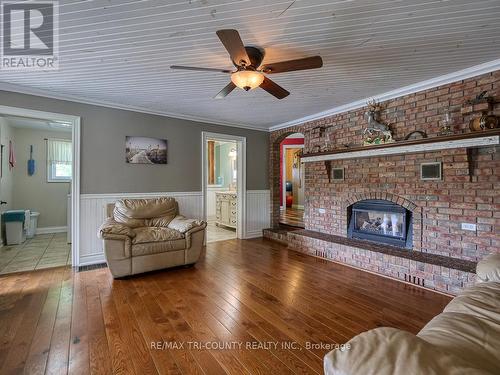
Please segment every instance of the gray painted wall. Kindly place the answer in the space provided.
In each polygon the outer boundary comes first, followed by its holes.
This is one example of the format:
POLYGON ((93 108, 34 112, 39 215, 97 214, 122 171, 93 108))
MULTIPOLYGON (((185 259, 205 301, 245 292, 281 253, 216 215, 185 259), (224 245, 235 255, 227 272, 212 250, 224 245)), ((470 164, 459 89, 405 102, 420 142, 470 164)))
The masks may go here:
POLYGON ((197 122, 72 102, 9 92, 0 90, 0 104, 9 106, 81 116, 82 120, 81 155, 81 193, 108 193, 190 191, 201 191, 201 132, 205 131, 243 136, 247 138, 247 190, 260 190, 269 188, 268 173, 268 133, 264 132, 197 122), (168 165, 132 165, 125 163, 125 135, 165 138, 168 140, 168 165))
POLYGON ((70 182, 47 182, 47 153, 45 138, 71 139, 71 133, 67 132, 59 132, 43 130, 13 128, 14 132, 15 147, 17 164, 13 170, 14 174, 13 191, 12 197, 14 209, 28 209, 39 212, 38 228, 53 227, 67 226, 67 197, 70 192, 70 182), (33 144, 33 157, 36 167, 34 175, 29 176, 27 172, 27 162, 29 158, 29 146, 33 144))
POLYGON ((8 202, 7 204, 0 206, 0 211, 12 209, 13 205, 13 199, 12 192, 13 194, 14 171, 9 169, 9 150, 8 146, 9 144, 9 140, 13 140, 14 134, 14 128, 11 127, 6 120, 0 117, 0 144, 5 146, 4 147, 2 162, 2 175, 0 179, 0 200, 8 202))

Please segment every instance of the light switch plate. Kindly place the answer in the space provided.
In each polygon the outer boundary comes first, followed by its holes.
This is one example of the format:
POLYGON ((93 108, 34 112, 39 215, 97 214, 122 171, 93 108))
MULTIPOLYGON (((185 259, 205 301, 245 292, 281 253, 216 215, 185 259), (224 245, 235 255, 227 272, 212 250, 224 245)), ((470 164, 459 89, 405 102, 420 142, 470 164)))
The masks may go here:
POLYGON ((461 227, 462 230, 475 231, 477 230, 477 225, 472 223, 463 223, 462 222, 461 227))

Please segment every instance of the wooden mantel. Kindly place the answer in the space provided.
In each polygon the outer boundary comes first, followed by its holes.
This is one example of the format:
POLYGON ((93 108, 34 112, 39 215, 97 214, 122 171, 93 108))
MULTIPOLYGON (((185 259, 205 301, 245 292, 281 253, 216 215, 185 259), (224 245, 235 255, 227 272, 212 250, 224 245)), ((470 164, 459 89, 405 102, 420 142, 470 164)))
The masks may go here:
POLYGON ((390 155, 407 154, 436 151, 448 149, 461 148, 469 148, 499 145, 500 135, 500 128, 486 131, 470 133, 436 137, 413 140, 398 141, 393 143, 370 146, 360 146, 327 152, 323 152, 304 154, 301 159, 302 162, 312 162, 373 157, 390 155))

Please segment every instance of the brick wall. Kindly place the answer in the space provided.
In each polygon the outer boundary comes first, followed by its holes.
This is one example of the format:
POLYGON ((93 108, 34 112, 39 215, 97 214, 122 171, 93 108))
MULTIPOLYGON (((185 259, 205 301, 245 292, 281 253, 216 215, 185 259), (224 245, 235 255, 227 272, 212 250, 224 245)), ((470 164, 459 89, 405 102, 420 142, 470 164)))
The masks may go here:
MULTIPOLYGON (((491 252, 500 252, 500 193, 500 159, 498 147, 485 147, 478 149, 458 149, 436 152, 336 161, 331 166, 345 167, 345 180, 340 183, 329 183, 324 162, 305 163, 305 229, 346 236, 347 205, 366 196, 389 193, 415 205, 417 233, 414 237, 414 249, 463 259, 476 260, 491 252), (443 165, 443 181, 420 181, 419 163, 439 160, 443 165), (462 222, 477 223, 477 232, 464 231, 459 227, 462 222), (318 208, 325 208, 325 213, 321 214, 318 208)), ((409 133, 416 130, 425 131, 429 137, 437 136, 444 113, 448 111, 452 114, 453 130, 457 133, 468 132, 469 119, 479 115, 465 103, 484 90, 500 101, 500 71, 491 73, 405 96, 382 103, 384 109, 381 113, 382 122, 390 124, 395 140, 402 140, 409 133)), ((362 108, 270 133, 270 171, 272 198, 272 223, 277 224, 279 220, 279 142, 290 133, 301 132, 305 137, 305 152, 312 152, 324 146, 326 138, 330 143, 330 149, 340 148, 347 144, 362 145, 362 132, 366 125, 364 114, 367 108, 362 108)), ((494 107, 495 114, 500 115, 500 104, 494 107)))

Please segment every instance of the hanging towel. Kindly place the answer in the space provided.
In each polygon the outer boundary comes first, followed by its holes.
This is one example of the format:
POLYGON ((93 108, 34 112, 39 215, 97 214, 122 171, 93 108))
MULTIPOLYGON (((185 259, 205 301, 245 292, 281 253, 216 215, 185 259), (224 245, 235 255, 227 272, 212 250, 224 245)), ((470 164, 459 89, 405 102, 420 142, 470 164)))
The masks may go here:
POLYGON ((16 161, 13 144, 12 141, 9 141, 9 168, 10 170, 15 167, 16 161))

